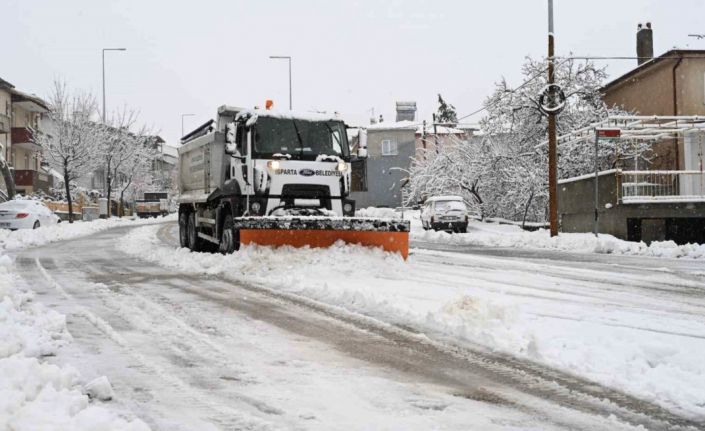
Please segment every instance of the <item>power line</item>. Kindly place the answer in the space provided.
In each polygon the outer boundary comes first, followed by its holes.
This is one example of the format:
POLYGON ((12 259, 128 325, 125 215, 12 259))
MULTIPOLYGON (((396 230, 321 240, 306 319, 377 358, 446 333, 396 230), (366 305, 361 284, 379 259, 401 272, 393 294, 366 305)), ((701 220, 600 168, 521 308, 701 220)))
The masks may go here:
MULTIPOLYGON (((549 67, 544 67, 541 71, 522 83, 511 91, 512 93, 517 91, 521 89, 538 78, 544 75, 549 67)), ((500 96, 496 101, 488 105, 484 105, 484 106, 468 114, 458 118, 458 122, 459 121, 477 114, 485 110, 498 104, 502 100, 503 96, 500 96)), ((557 67, 573 58, 564 58, 563 61, 555 65, 557 67)))

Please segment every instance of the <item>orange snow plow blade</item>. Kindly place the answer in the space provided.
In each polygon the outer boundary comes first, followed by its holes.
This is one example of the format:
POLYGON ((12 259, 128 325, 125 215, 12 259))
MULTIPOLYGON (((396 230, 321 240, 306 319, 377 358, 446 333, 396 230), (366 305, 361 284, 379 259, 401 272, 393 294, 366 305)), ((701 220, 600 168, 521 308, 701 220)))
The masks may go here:
POLYGON ((271 246, 314 247, 329 247, 339 240, 352 244, 374 247, 381 247, 386 251, 400 254, 406 260, 408 256, 408 245, 409 221, 399 220, 348 218, 337 218, 333 219, 312 217, 302 218, 266 217, 236 219, 235 225, 240 228, 240 243, 271 246))

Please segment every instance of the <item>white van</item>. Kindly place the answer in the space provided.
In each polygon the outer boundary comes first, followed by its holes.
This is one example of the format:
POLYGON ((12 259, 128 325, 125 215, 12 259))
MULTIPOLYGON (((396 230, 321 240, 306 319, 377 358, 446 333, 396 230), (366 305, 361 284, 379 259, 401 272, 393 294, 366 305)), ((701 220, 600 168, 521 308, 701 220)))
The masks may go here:
POLYGON ((432 229, 436 231, 441 230, 452 232, 466 232, 468 224, 468 210, 462 197, 458 196, 437 196, 427 199, 422 208, 421 213, 421 222, 424 229, 427 230, 432 229))

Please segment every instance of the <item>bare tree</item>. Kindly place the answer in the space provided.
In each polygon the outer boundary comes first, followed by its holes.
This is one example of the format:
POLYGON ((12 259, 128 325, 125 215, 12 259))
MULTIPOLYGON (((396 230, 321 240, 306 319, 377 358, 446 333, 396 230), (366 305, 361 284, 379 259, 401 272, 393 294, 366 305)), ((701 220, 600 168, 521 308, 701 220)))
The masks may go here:
POLYGON ((116 153, 115 164, 120 166, 120 170, 117 174, 119 180, 117 186, 120 190, 119 207, 119 216, 124 216, 124 196, 126 191, 132 187, 134 193, 138 187, 144 183, 144 179, 151 176, 151 169, 157 153, 156 148, 153 144, 154 137, 147 132, 146 128, 142 128, 138 133, 128 135, 125 140, 120 152, 116 153))
POLYGON ((69 214, 69 222, 72 223, 74 218, 71 191, 71 183, 86 174, 95 168, 99 153, 99 144, 105 131, 94 119, 97 111, 95 98, 89 93, 71 93, 64 81, 55 80, 49 101, 50 109, 49 114, 50 128, 44 132, 34 134, 34 140, 37 145, 41 146, 43 153, 62 173, 68 206, 69 214))
POLYGON ((111 197, 113 187, 120 179, 119 177, 124 160, 129 156, 130 151, 129 147, 132 141, 130 129, 135 124, 138 115, 136 111, 130 110, 124 108, 118 112, 105 125, 105 138, 101 145, 101 151, 105 165, 108 207, 107 212, 107 217, 111 217, 112 207, 111 197))

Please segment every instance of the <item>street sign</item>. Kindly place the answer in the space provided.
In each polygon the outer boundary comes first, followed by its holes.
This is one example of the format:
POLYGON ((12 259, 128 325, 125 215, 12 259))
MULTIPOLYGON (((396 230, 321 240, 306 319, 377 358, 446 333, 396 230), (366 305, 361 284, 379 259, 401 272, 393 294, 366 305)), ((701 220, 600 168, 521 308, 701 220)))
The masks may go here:
POLYGON ((619 138, 621 135, 621 129, 616 129, 598 128, 597 131, 597 137, 603 139, 603 138, 612 139, 619 138))

